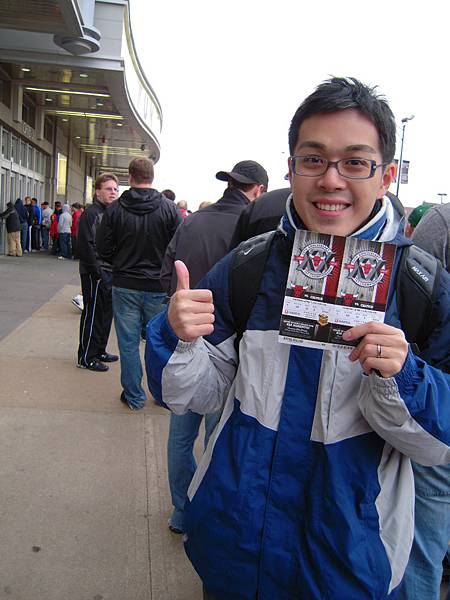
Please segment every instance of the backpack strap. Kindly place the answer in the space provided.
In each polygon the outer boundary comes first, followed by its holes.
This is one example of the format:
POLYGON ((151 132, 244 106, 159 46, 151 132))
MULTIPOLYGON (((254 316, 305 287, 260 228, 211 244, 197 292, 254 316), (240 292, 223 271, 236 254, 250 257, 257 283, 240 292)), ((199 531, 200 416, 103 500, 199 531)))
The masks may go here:
POLYGON ((236 334, 235 347, 238 352, 239 343, 245 330, 249 316, 254 305, 267 258, 269 254, 272 242, 277 231, 270 231, 251 238, 243 242, 238 246, 229 271, 229 290, 230 304, 236 328, 236 334))
POLYGON ((437 312, 434 308, 442 270, 442 266, 439 260, 418 246, 410 245, 403 250, 398 273, 396 287, 398 307, 403 331, 408 342, 417 345, 420 351, 424 346, 429 336, 437 324, 438 320, 437 312))

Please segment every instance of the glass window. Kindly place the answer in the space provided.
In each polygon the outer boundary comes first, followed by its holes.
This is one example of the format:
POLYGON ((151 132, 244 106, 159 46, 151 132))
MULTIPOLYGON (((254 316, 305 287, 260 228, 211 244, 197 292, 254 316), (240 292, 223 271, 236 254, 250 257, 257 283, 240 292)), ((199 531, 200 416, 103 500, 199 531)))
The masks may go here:
POLYGON ((5 129, 3 129, 2 142, 2 157, 6 159, 10 159, 11 153, 10 154, 10 149, 11 135, 9 131, 5 129))
POLYGON ((27 165, 27 153, 26 142, 22 140, 21 143, 21 162, 22 166, 26 167, 27 165))
POLYGON ((67 167, 67 157, 60 153, 58 153, 57 164, 57 195, 65 195, 66 191, 67 167))
POLYGON ((85 198, 85 202, 88 203, 92 203, 93 197, 93 180, 91 176, 86 176, 86 183, 85 198))
POLYGON ((29 146, 29 169, 36 171, 35 164, 35 156, 36 152, 34 147, 29 146))
POLYGON ((11 158, 13 162, 18 163, 20 162, 19 147, 19 139, 12 135, 11 140, 11 158))

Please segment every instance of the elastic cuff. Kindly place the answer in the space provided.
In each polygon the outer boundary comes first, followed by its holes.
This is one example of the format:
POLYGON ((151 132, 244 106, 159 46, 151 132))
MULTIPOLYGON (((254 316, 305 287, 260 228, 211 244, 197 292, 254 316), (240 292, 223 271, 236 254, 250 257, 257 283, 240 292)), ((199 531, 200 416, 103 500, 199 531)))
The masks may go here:
POLYGON ((398 374, 394 376, 399 389, 401 395, 409 394, 413 390, 416 379, 416 375, 417 371, 416 366, 416 358, 413 353, 410 347, 409 347, 407 356, 405 361, 401 370, 398 374))

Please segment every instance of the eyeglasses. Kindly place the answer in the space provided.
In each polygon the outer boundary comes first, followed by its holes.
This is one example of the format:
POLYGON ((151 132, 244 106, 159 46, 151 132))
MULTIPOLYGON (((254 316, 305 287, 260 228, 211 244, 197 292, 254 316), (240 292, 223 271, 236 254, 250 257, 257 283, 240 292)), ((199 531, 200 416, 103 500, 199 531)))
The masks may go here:
POLYGON ((320 156, 312 155, 307 155, 303 156, 292 156, 291 161, 292 169, 296 175, 310 177, 317 177, 323 175, 327 172, 328 168, 334 166, 341 177, 348 179, 367 179, 372 178, 379 167, 384 167, 387 163, 376 164, 376 161, 357 157, 352 157, 343 159, 336 161, 330 161, 320 156))

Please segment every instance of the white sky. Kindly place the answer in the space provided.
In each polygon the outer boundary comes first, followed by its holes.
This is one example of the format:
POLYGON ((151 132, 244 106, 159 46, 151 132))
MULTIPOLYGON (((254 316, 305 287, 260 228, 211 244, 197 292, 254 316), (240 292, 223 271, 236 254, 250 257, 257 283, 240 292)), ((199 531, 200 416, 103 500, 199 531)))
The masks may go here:
POLYGON ((371 2, 324 0, 314 2, 283 0, 229 0, 220 3, 209 0, 131 0, 132 27, 139 59, 161 103, 164 115, 160 160, 155 167, 157 189, 173 188, 178 200, 186 199, 192 211, 204 200, 215 201, 222 195, 225 184, 215 179, 217 170, 230 170, 237 161, 248 159, 258 160, 269 173, 269 189, 284 187, 288 153, 287 134, 290 121, 300 102, 322 81, 330 75, 356 77, 371 85, 378 85, 387 98, 397 119, 397 159, 400 153, 402 118, 414 114, 415 118, 406 127, 403 158, 410 161, 409 184, 400 186, 400 198, 405 206, 417 206, 423 201, 440 202, 439 192, 447 193, 450 202, 448 138, 450 133, 448 109, 448 64, 450 56, 448 41, 448 10, 443 0, 432 0, 427 3, 385 0, 371 2))

